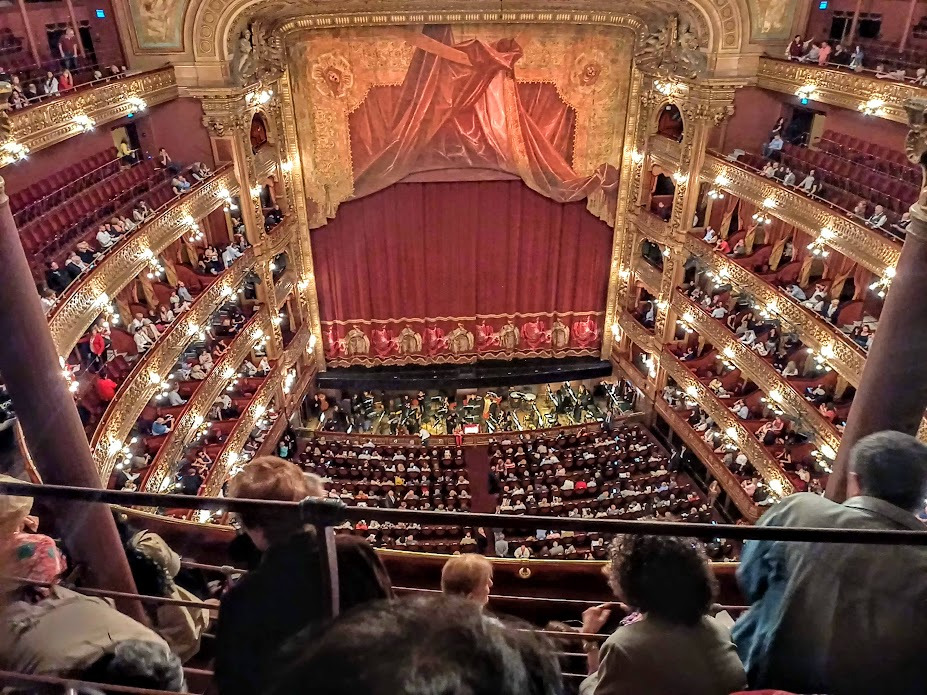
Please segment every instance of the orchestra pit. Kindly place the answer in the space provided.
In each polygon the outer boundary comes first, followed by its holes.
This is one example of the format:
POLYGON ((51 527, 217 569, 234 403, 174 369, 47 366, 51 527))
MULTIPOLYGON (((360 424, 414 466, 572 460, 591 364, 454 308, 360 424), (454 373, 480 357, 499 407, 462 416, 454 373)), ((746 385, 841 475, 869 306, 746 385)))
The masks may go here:
POLYGON ((927 4, 921 0, 477 0, 464 3, 164 0, 21 0, 0 4, 0 580, 0 690, 23 694, 396 695, 858 695, 926 693, 927 581, 927 92, 927 4))

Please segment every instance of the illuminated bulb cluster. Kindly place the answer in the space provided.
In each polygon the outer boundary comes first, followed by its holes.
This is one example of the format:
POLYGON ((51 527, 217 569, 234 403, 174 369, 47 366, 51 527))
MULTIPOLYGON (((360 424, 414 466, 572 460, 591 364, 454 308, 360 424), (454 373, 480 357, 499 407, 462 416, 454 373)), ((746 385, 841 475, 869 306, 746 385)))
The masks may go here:
POLYGON ((772 219, 768 216, 763 213, 759 211, 753 215, 752 218, 756 224, 760 224, 767 225, 771 223, 772 219))
POLYGON ((122 445, 117 441, 112 441, 110 448, 110 454, 116 457, 115 466, 116 470, 123 470, 129 462, 132 457, 132 453, 131 446, 138 442, 138 437, 133 437, 128 444, 122 445))
POLYGON ((294 385, 296 381, 297 375, 295 370, 291 369, 287 373, 282 387, 285 394, 290 394, 294 385))
POLYGON ((149 375, 152 383, 160 385, 160 390, 156 397, 159 402, 165 400, 173 387, 173 377, 166 379, 161 378, 160 376, 153 373, 149 375), (158 381, 154 381, 154 376, 158 376, 158 381))
POLYGON ((190 215, 186 215, 182 220, 183 224, 188 227, 190 231, 187 234, 187 240, 193 243, 203 240, 205 236, 200 226, 194 218, 190 215))
POLYGON ((758 310, 762 318, 767 319, 772 319, 776 317, 778 313, 778 309, 777 305, 774 301, 770 301, 763 307, 757 307, 758 310))
POLYGON ((126 101, 129 107, 135 112, 144 112, 147 108, 147 104, 145 100, 140 97, 136 96, 129 96, 126 101))
POLYGON ((630 152, 630 157, 633 163, 637 165, 641 164, 644 158, 644 154, 635 149, 630 152))
POLYGON ((293 163, 289 160, 284 160, 280 165, 282 172, 290 172, 293 168, 293 163))
POLYGON ((272 323, 277 326, 281 325, 285 319, 285 315, 281 312, 276 315, 272 317, 272 323))
POLYGON ((68 389, 72 394, 77 392, 79 385, 78 381, 74 377, 74 372, 79 368, 76 366, 72 366, 67 364, 64 358, 59 356, 59 363, 61 367, 63 377, 68 386, 68 389))
POLYGON ((620 341, 622 337, 622 333, 620 325, 616 322, 616 323, 612 324, 611 330, 613 337, 616 341, 620 341))
POLYGON ((834 232, 828 228, 822 228, 818 236, 806 247, 811 251, 813 256, 818 257, 825 258, 829 256, 829 252, 825 247, 828 242, 835 236, 834 232))
POLYGON ((865 116, 880 116, 884 114, 885 101, 882 99, 877 97, 873 97, 858 106, 858 110, 865 116))
POLYGON ((675 90, 675 83, 666 81, 654 81, 654 89, 659 93, 665 96, 670 96, 675 90))
POLYGON ((642 362, 647 369, 649 377, 651 378, 655 378, 657 374, 656 361, 652 356, 648 355, 644 355, 642 358, 642 362))
POLYGON ((720 189, 714 187, 708 190, 707 197, 713 200, 717 200, 724 199, 725 195, 720 189))
POLYGON ((829 445, 824 443, 819 448, 812 452, 812 456, 815 460, 815 463, 822 472, 828 474, 832 473, 832 464, 836 457, 836 451, 829 445))
POLYGON ((677 325, 683 329, 686 334, 690 334, 694 332, 691 326, 695 319, 694 315, 690 312, 687 311, 681 318, 677 320, 677 325))
POLYGON ((273 91, 268 89, 267 89, 247 94, 245 98, 248 106, 263 105, 268 103, 273 97, 273 91))
POLYGON ((735 355, 734 349, 727 345, 721 353, 716 356, 716 359, 722 362, 722 364, 726 370, 730 370, 735 369, 735 365, 733 364, 732 360, 735 355))
POLYGON ((268 410, 264 405, 256 407, 255 414, 257 418, 256 426, 261 429, 269 428, 272 423, 275 412, 272 408, 268 410))
POLYGON ((307 349, 308 352, 313 352, 317 343, 316 337, 313 333, 309 338, 307 349))
POLYGON ((251 187, 250 192, 253 197, 258 198, 260 195, 262 191, 262 186, 258 185, 255 185, 251 187))
POLYGON ((689 176, 681 171, 676 170, 672 176, 673 181, 678 185, 683 185, 689 180, 689 176))
POLYGON ((815 85, 804 85, 796 90, 795 94, 801 99, 804 104, 811 100, 816 100, 818 96, 815 85))
POLYGON ((828 372, 833 371, 828 361, 836 357, 832 345, 823 345, 819 353, 812 350, 811 349, 810 354, 813 358, 816 370, 828 372))
POLYGON ((708 271, 706 272, 706 276, 713 287, 720 286, 727 284, 730 276, 729 272, 726 267, 721 267, 718 272, 708 271))
POLYGON ((78 128, 80 132, 88 132, 93 130, 95 126, 95 121, 85 114, 76 114, 71 119, 73 124, 78 128))
POLYGON ((25 146, 19 143, 13 141, 9 141, 0 146, 0 166, 5 166, 20 161, 24 160, 28 157, 29 149, 25 146))
POLYGON ((774 389, 769 392, 768 396, 761 399, 764 404, 778 416, 784 415, 784 412, 780 406, 783 397, 781 392, 777 389, 774 389))
POLYGON ((875 291, 880 298, 884 298, 896 274, 896 269, 890 266, 885 269, 883 276, 869 286, 869 289, 875 291))
POLYGON ((217 195, 223 200, 224 206, 223 208, 225 212, 237 211, 239 208, 235 203, 233 197, 228 189, 223 188, 218 191, 217 195))
POLYGON ((149 249, 147 249, 144 255, 148 261, 149 266, 149 270, 146 276, 151 280, 162 278, 165 276, 165 269, 156 255, 149 249))

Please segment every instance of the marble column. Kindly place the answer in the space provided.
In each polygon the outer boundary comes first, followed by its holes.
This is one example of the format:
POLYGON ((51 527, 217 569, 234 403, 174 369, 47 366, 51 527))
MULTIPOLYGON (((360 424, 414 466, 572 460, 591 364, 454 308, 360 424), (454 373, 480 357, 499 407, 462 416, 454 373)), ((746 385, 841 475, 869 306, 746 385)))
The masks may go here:
MULTIPOLYGON (((78 412, 61 370, 59 359, 10 208, 4 185, 0 178, 0 255, 4 266, 0 278, 0 331, 0 374, 9 392, 36 468, 46 484, 101 488, 101 483, 78 412)), ((134 593, 135 587, 110 509, 107 505, 73 502, 55 502, 53 519, 43 519, 43 530, 63 538, 72 559, 86 568, 86 579, 90 585, 105 589, 134 593)), ((136 600, 120 604, 122 611, 144 621, 143 611, 136 600)))

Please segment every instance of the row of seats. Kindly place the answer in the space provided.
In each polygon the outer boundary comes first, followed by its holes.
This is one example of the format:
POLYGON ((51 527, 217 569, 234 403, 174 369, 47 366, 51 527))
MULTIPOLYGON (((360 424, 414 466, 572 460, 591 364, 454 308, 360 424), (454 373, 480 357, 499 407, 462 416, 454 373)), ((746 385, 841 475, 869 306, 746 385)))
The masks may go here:
POLYGON ((10 204, 16 222, 19 227, 85 189, 119 172, 119 162, 115 148, 108 148, 65 168, 59 170, 47 177, 11 195, 10 204))
POLYGON ((892 149, 873 143, 861 140, 850 135, 830 130, 825 130, 816 146, 832 154, 888 175, 903 178, 911 184, 919 187, 921 180, 921 173, 920 168, 911 164, 904 152, 892 149))
POLYGON ((866 62, 870 64, 882 64, 888 67, 896 67, 904 69, 918 69, 927 65, 927 50, 915 47, 908 47, 900 50, 897 44, 875 40, 857 39, 858 43, 862 46, 866 57, 866 62))

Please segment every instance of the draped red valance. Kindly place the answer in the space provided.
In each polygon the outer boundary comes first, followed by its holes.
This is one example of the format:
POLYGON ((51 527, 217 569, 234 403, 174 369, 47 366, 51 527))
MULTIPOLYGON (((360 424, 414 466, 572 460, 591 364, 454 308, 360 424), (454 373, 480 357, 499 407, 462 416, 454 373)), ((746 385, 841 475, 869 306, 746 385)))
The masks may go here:
POLYGON ((584 202, 558 203, 527 188, 521 181, 476 181, 449 183, 403 183, 343 204, 332 222, 310 233, 327 359, 333 363, 465 362, 483 358, 584 355, 597 354, 601 345, 612 245, 612 229, 585 210, 584 202))

